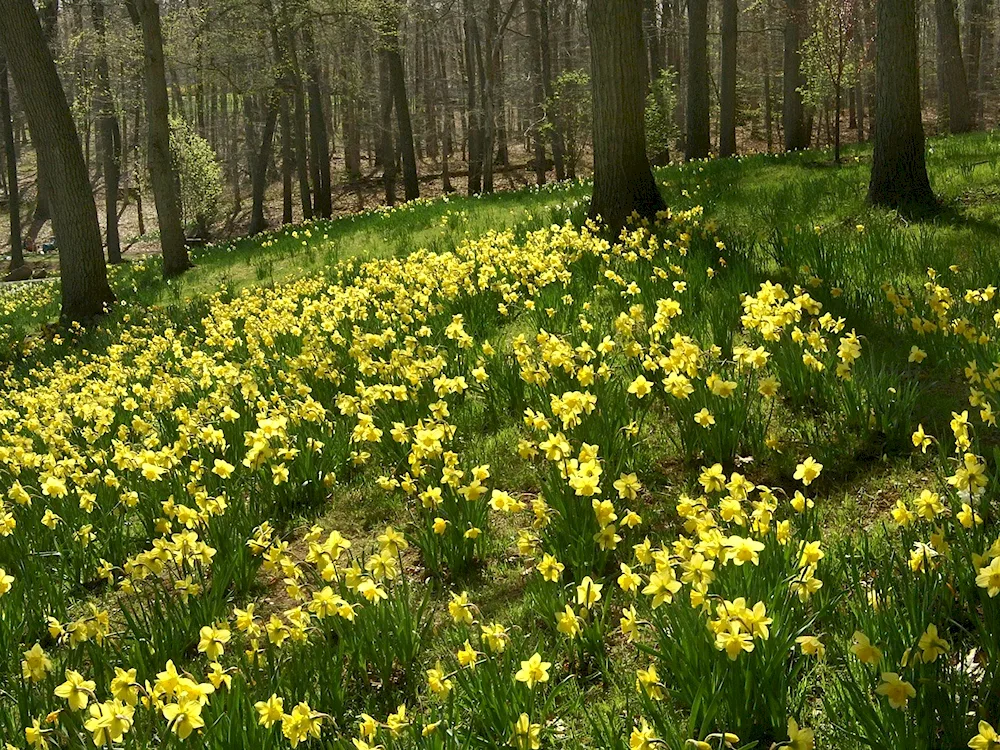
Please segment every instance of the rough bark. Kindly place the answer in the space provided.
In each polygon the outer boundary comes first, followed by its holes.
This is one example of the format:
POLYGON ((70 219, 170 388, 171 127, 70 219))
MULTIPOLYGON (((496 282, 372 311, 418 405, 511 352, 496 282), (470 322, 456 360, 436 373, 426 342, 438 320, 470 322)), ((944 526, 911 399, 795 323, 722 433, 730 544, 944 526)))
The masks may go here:
POLYGON ((786 15, 784 33, 782 126, 784 133, 785 150, 790 151, 809 147, 810 131, 805 122, 803 101, 801 91, 805 82, 801 69, 801 45, 803 37, 805 9, 804 0, 786 0, 786 15))
POLYGON ((707 36, 708 26, 708 0, 689 0, 688 7, 689 32, 688 45, 688 71, 685 156, 688 160, 708 157, 711 150, 710 115, 710 91, 707 36))
POLYGON ((738 0, 723 0, 721 27, 721 72, 720 83, 721 93, 719 154, 724 157, 734 155, 737 149, 736 140, 737 79, 738 0))
POLYGON ((89 320, 101 314, 115 299, 108 282, 96 208, 75 125, 32 0, 0 0, 0 45, 6 53, 11 75, 18 90, 40 166, 49 177, 53 224, 59 249, 62 284, 61 319, 64 323, 89 320))
POLYGON ((926 169, 925 138, 921 119, 916 0, 876 0, 877 23, 875 83, 876 96, 873 163, 868 198, 872 204, 897 209, 907 213, 918 213, 932 209, 936 204, 926 169))
POLYGON ((179 178, 171 158, 170 145, 169 106, 159 4, 158 0, 126 0, 134 23, 141 29, 144 50, 145 96, 148 138, 148 162, 157 215, 163 264, 163 274, 166 279, 175 276, 191 267, 183 228, 179 178))
POLYGON ((934 0, 937 29, 938 53, 941 66, 942 80, 947 97, 948 130, 952 133, 961 133, 970 131, 973 127, 973 116, 961 46, 958 22, 956 16, 954 0, 934 0))
POLYGON ((652 217, 666 206, 653 177, 646 154, 644 111, 643 71, 645 54, 642 36, 642 0, 587 0, 587 17, 591 47, 594 114, 594 185, 590 213, 591 217, 600 216, 613 231, 619 230, 634 211, 643 217, 652 217))

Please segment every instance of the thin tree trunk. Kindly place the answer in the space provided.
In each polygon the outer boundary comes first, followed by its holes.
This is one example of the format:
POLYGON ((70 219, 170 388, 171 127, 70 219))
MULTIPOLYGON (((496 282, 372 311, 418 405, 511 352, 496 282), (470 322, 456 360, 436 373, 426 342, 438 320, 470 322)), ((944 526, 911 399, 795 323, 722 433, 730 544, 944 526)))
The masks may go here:
POLYGON ((381 110, 379 140, 379 156, 383 169, 383 179, 386 204, 392 206, 395 202, 395 186, 396 164, 395 151, 392 130, 392 121, 393 99, 390 81, 389 62, 387 56, 384 51, 379 54, 379 70, 381 101, 381 110))
POLYGON ((329 105, 328 98, 324 92, 325 83, 310 32, 306 40, 308 60, 307 70, 308 80, 309 117, 311 154, 311 164, 314 177, 313 184, 315 199, 315 213, 324 218, 332 218, 332 200, 330 144, 324 100, 329 105))
POLYGON ((9 270, 14 270, 24 265, 20 215, 20 196, 17 163, 17 150, 15 146, 12 120, 8 68, 5 56, 0 51, 0 133, 5 155, 8 203, 10 222, 10 234, 11 256, 9 270))
POLYGON ((688 53, 688 77, 686 119, 687 127, 685 150, 685 155, 688 160, 708 157, 711 150, 710 115, 710 83, 709 79, 707 34, 708 26, 708 0, 689 0, 688 6, 689 28, 688 53))
POLYGON ((551 143, 556 180, 561 181, 566 179, 564 127, 552 102, 554 94, 550 26, 549 0, 538 0, 541 48, 542 79, 547 111, 546 112, 551 135, 551 143))
POLYGON ((919 212, 932 209, 936 204, 926 169, 925 138, 921 119, 916 0, 876 0, 878 34, 876 38, 876 100, 873 162, 868 197, 870 203, 909 212, 919 212))
POLYGON ((737 149, 736 138, 737 81, 738 23, 738 0, 723 0, 721 30, 722 45, 721 58, 721 93, 719 154, 724 157, 734 155, 737 149))
POLYGON ((479 98, 482 65, 478 26, 473 9, 472 0, 463 0, 464 18, 466 72, 468 87, 468 100, 467 104, 468 118, 467 134, 468 190, 470 195, 479 194, 482 190, 483 114, 480 107, 479 98))
POLYGON ((526 29, 527 27, 532 102, 531 117, 532 121, 529 132, 534 152, 534 167, 536 182, 540 187, 546 183, 546 152, 542 129, 545 116, 545 94, 542 76, 542 44, 538 5, 537 0, 525 0, 526 29))
POLYGON ((979 117, 981 109, 981 80, 980 75, 984 32, 988 21, 987 6, 987 0, 967 0, 965 4, 965 35, 963 53, 974 123, 979 117))
POLYGON ((0 0, 0 46, 6 51, 10 72, 18 90, 40 166, 49 177, 54 228, 58 244, 62 285, 61 319, 64 323, 89 320, 101 314, 115 298, 109 286, 96 208, 73 119, 32 0, 0 0))
POLYGON ((451 105, 446 57, 442 45, 438 45, 436 51, 438 73, 436 94, 439 101, 443 118, 442 125, 442 133, 443 139, 441 153, 442 179, 442 190, 446 193, 451 193, 454 189, 451 182, 450 169, 450 159, 453 148, 453 116, 451 105))
POLYGON ((393 9, 382 9, 380 32, 382 48, 381 52, 387 69, 389 90, 396 115, 398 143, 401 154, 405 199, 409 201, 419 198, 419 188, 413 131, 406 86, 404 66, 399 42, 398 17, 393 9))
POLYGON ((145 63, 145 86, 148 140, 148 161, 156 208, 162 256, 164 277, 168 278, 179 274, 191 267, 187 251, 182 219, 179 178, 173 164, 170 149, 169 103, 166 82, 166 74, 158 0, 126 0, 134 23, 142 29, 145 63))
POLYGON ((249 95, 243 97, 244 114, 246 122, 246 132, 247 152, 250 159, 250 166, 252 197, 251 219, 248 231, 250 235, 256 235, 263 231, 267 225, 264 209, 264 202, 266 191, 268 166, 271 159, 271 152, 278 116, 280 92, 276 88, 269 94, 260 141, 260 147, 254 151, 252 144, 256 143, 253 110, 249 95))
POLYGON ((98 51, 96 65, 97 90, 96 94, 98 114, 100 119, 100 145, 105 186, 106 245, 108 261, 115 264, 122 262, 117 209, 120 176, 121 134, 111 94, 109 69, 106 48, 107 25, 103 0, 90 0, 92 20, 98 39, 98 51))
POLYGON ((951 133, 961 133, 971 131, 974 121, 962 53, 954 0, 934 0, 935 12, 938 28, 938 54, 941 62, 944 88, 947 93, 948 126, 951 133))
POLYGON ((666 206, 654 180, 646 154, 643 76, 645 53, 643 48, 641 0, 587 0, 587 16, 591 48, 594 113, 594 184, 589 216, 599 217, 614 231, 620 229, 633 212, 650 219, 666 206))
POLYGON ((806 127, 803 102, 801 90, 805 83, 801 68, 801 45, 803 33, 805 10, 804 0, 786 0, 786 16, 784 32, 784 55, 782 124, 784 132, 785 151, 809 148, 810 129, 806 127))
POLYGON ((293 173, 295 168, 291 129, 291 119, 287 96, 283 95, 281 98, 279 119, 282 155, 282 224, 287 225, 292 224, 294 219, 293 173))

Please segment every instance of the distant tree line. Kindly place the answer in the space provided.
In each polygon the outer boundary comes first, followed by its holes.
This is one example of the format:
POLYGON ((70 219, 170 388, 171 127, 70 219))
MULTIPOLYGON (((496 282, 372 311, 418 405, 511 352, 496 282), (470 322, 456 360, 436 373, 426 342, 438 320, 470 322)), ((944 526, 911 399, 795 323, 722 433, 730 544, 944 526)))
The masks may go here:
POLYGON ((514 172, 530 174, 537 184, 576 177, 590 152, 595 174, 593 213, 616 227, 634 211, 648 215, 664 206, 648 166, 674 159, 829 145, 839 162, 844 139, 876 143, 871 201, 906 208, 934 205, 923 161, 923 115, 940 131, 963 132, 993 124, 1000 100, 995 84, 1000 48, 994 0, 447 0, 0 0, 0 135, 5 167, 0 176, 11 221, 11 267, 23 263, 21 251, 50 219, 60 250, 65 319, 91 318, 111 299, 103 263, 122 260, 118 221, 126 204, 152 194, 167 277, 189 268, 187 244, 210 228, 209 209, 247 215, 250 234, 273 223, 332 216, 335 196, 377 184, 386 203, 417 198, 423 190, 489 193, 514 172), (281 217, 269 215, 268 188, 281 182, 281 217), (22 195, 23 171, 36 165, 34 181, 22 195), (104 237, 97 219, 95 195, 102 199, 104 237))

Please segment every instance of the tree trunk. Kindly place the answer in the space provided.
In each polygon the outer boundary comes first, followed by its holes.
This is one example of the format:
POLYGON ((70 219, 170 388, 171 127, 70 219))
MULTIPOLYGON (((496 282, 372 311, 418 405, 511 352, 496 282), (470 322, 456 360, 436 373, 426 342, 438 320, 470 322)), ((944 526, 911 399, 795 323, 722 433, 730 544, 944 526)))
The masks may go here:
POLYGON ((541 48, 542 79, 547 110, 552 109, 546 112, 551 135, 551 142, 556 181, 566 180, 564 128, 555 107, 550 105, 554 94, 552 66, 551 40, 549 24, 549 0, 538 0, 541 48))
POLYGON ((98 50, 96 63, 97 83, 96 97, 100 129, 100 147, 105 186, 106 245, 108 261, 115 264, 122 262, 117 209, 120 175, 121 133, 112 98, 106 44, 107 25, 103 0, 91 0, 92 21, 98 38, 98 50))
POLYGON ((666 206, 654 180, 646 154, 643 76, 645 54, 642 36, 642 0, 587 0, 587 15, 591 48, 594 113, 594 184, 589 216, 599 217, 614 231, 618 231, 633 212, 650 219, 666 206))
POLYGON ((390 80, 389 61, 384 49, 379 55, 380 101, 381 106, 378 151, 383 170, 383 179, 386 204, 392 206, 395 202, 395 186, 396 162, 392 128, 392 119, 393 99, 390 80))
POLYGON ((282 155, 282 225, 292 224, 294 220, 293 174, 295 166, 291 130, 291 120, 287 96, 281 96, 279 119, 282 155))
POLYGON ((473 196, 482 192, 483 117, 479 102, 480 86, 482 75, 481 45, 479 39, 478 25, 473 10, 472 0, 463 0, 466 72, 468 87, 467 107, 468 115, 467 139, 468 143, 468 193, 473 196))
POLYGON ((134 23, 142 29, 145 63, 145 90, 148 137, 148 161, 156 208, 163 262, 163 276, 167 278, 178 275, 191 267, 183 228, 179 178, 173 164, 170 148, 169 102, 166 81, 166 70, 163 49, 159 2, 155 0, 126 0, 134 23))
POLYGON ((938 28, 938 54, 941 61, 944 87, 947 93, 948 124, 950 133, 969 132, 973 127, 973 117, 965 68, 963 60, 954 0, 934 0, 935 12, 938 28))
POLYGON ((451 182, 450 167, 450 159, 453 148, 453 118, 449 88, 446 57, 442 45, 438 45, 436 50, 431 53, 437 57, 436 62, 438 71, 436 96, 440 105, 442 116, 442 144, 441 155, 442 177, 442 189, 444 193, 451 193, 454 189, 451 182))
POLYGON ((296 169, 298 177, 300 200, 303 219, 307 221, 312 219, 313 215, 311 191, 310 186, 309 155, 309 147, 307 135, 307 117, 304 87, 301 74, 298 67, 297 59, 293 57, 294 131, 296 169))
POLYGON ((916 0, 876 0, 877 25, 876 50, 876 97, 873 164, 868 199, 873 204, 913 213, 931 210, 936 204, 926 169, 925 141, 921 115, 919 79, 916 0))
POLYGON ((685 158, 688 160, 708 157, 711 150, 710 111, 710 83, 709 78, 707 32, 708 28, 708 0, 689 0, 688 6, 689 26, 688 53, 688 83, 687 90, 685 158))
POLYGON ((313 184, 315 203, 315 212, 322 218, 332 218, 332 200, 330 144, 324 100, 329 105, 328 98, 324 92, 325 86, 318 58, 310 34, 307 38, 307 52, 309 61, 307 66, 308 86, 310 139, 312 168, 314 177, 313 184))
POLYGON ((48 174, 53 223, 59 250, 62 285, 61 318, 63 323, 89 320, 101 314, 115 298, 108 284, 97 213, 76 129, 37 15, 32 0, 0 0, 0 45, 8 57, 9 69, 18 90, 40 166, 48 174))
POLYGON ((786 17, 784 31, 783 88, 782 124, 784 132, 785 151, 789 151, 808 148, 810 134, 805 122, 803 102, 801 90, 805 83, 801 68, 801 44, 803 35, 802 30, 805 20, 805 11, 804 0, 786 0, 786 17))
POLYGON ((264 209, 264 202, 267 184, 267 175, 275 129, 277 124, 280 93, 275 87, 268 98, 259 149, 254 150, 252 145, 256 142, 252 102, 249 95, 243 96, 243 106, 246 123, 246 134, 247 152, 250 162, 252 201, 251 219, 248 231, 251 236, 263 232, 267 225, 264 209))
POLYGON ((5 156, 8 204, 10 220, 10 234, 11 256, 9 269, 14 270, 24 265, 20 215, 20 196, 17 163, 17 151, 15 146, 10 101, 8 68, 6 59, 0 50, 0 132, 5 156))
POLYGON ((965 36, 963 52, 965 69, 974 122, 980 116, 981 96, 981 84, 980 73, 984 32, 988 17, 987 10, 987 0, 967 0, 965 7, 965 36))
POLYGON ((723 0, 721 30, 721 95, 720 118, 720 137, 719 152, 722 157, 735 155, 737 148, 736 139, 737 79, 738 0, 723 0))
POLYGON ((545 96, 542 78, 542 44, 538 5, 537 0, 525 0, 526 29, 527 29, 532 103, 529 133, 534 151, 534 168, 537 186, 545 185, 546 180, 546 150, 542 130, 545 114, 545 96))

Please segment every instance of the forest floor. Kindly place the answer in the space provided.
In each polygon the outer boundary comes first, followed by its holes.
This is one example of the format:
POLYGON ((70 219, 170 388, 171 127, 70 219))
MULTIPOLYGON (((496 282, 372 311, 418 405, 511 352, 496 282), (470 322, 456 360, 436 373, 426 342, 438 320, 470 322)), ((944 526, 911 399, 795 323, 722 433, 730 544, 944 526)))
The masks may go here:
MULTIPOLYGON (((1000 610, 968 577, 967 542, 978 557, 997 534, 997 490, 981 497, 986 527, 958 528, 962 498, 947 488, 956 412, 971 411, 975 446, 994 477, 1000 452, 988 416, 996 395, 968 373, 994 366, 995 269, 1000 266, 1000 139, 985 134, 930 140, 928 160, 941 212, 919 224, 864 205, 871 152, 850 148, 839 166, 819 152, 707 161, 659 169, 656 177, 675 216, 654 234, 659 273, 640 261, 648 236, 613 251, 581 228, 590 186, 582 182, 484 196, 429 199, 198 248, 193 270, 170 282, 160 281, 155 257, 111 269, 112 282, 122 304, 97 327, 68 340, 41 328, 59 309, 52 285, 0 296, 0 343, 11 394, 39 383, 40 394, 17 398, 25 435, 62 419, 39 416, 39 404, 58 409, 62 388, 99 388, 122 367, 136 369, 108 408, 142 464, 175 428, 175 416, 210 413, 229 397, 243 416, 231 431, 221 415, 193 439, 202 470, 219 454, 237 468, 224 484, 206 472, 201 480, 238 506, 198 528, 209 538, 224 537, 215 567, 247 565, 249 579, 172 611, 182 625, 166 634, 153 619, 121 628, 121 648, 150 680, 170 654, 183 669, 203 670, 189 636, 251 600, 263 616, 292 611, 299 593, 294 580, 321 528, 340 531, 359 550, 386 548, 385 525, 403 530, 412 546, 398 557, 411 590, 391 602, 407 626, 385 621, 366 638, 392 645, 420 630, 414 654, 393 653, 383 674, 345 675, 350 696, 330 696, 331 677, 315 667, 346 658, 332 638, 309 635, 311 650, 212 699, 204 747, 279 747, 243 703, 281 692, 336 716, 343 748, 361 710, 383 717, 399 704, 472 733, 475 748, 507 743, 520 710, 541 723, 544 747, 625 748, 641 713, 672 749, 730 728, 762 750, 785 740, 787 718, 815 728, 819 748, 960 747, 975 733, 973 714, 995 720, 996 643, 972 624, 985 617, 992 637, 1000 610), (682 498, 712 493, 702 469, 717 460, 724 465, 733 498, 745 473, 758 514, 772 487, 797 535, 788 551, 765 529, 759 565, 716 564, 720 596, 765 602, 774 619, 770 641, 751 654, 719 654, 700 616, 685 619, 691 589, 671 607, 619 589, 623 562, 653 581, 631 549, 646 537, 690 564, 683 537, 698 525, 682 498), (573 493, 545 458, 545 435, 523 420, 526 405, 558 427, 560 402, 587 385, 581 367, 563 371, 548 331, 571 343, 569 358, 651 322, 668 296, 684 307, 660 343, 642 337, 639 357, 610 358, 610 376, 591 385, 601 400, 592 420, 566 431, 581 465, 595 444, 605 465, 601 499, 613 501, 624 541, 615 553, 572 538, 594 522, 590 499, 569 529, 573 493), (411 426, 431 415, 458 430, 449 446, 464 471, 487 466, 494 504, 473 561, 440 544, 425 505, 398 487, 413 454, 387 437, 401 419, 411 426), (268 403, 317 397, 328 414, 318 425, 291 409, 299 439, 284 448, 293 481, 242 468, 268 403), (705 368, 691 379, 719 422, 703 429, 665 395, 650 351, 680 346, 674 332, 701 343, 705 368), (420 397, 396 407, 369 392, 390 367, 415 361, 404 339, 426 338, 470 388, 468 397, 445 393, 449 385, 422 373, 420 397), (533 693, 488 671, 503 660, 447 606, 465 590, 478 624, 504 623, 515 660, 539 653, 553 664, 553 682, 533 693), (885 649, 885 663, 918 686, 909 714, 888 709, 867 674, 847 665, 854 632, 864 630, 885 649), (783 395, 768 407, 754 386, 728 402, 713 396, 707 370, 744 382, 732 359, 743 344, 768 352, 783 395), (787 334, 775 342, 747 325, 751 299, 769 281, 788 289, 787 334), (826 554, 817 571, 825 583, 810 604, 789 595, 789 581, 801 575, 797 543, 821 539, 826 554), (946 575, 908 585, 913 541, 940 546, 942 535, 952 544, 946 575), (603 586, 604 602, 586 606, 574 640, 555 624, 586 570, 603 586), (956 656, 921 665, 906 661, 929 623, 938 623, 956 656), (263 569, 240 557, 248 532, 266 520, 277 535, 263 569), (897 527, 894 513, 930 488, 950 507, 897 527), (425 674, 440 662, 455 681, 455 702, 444 707, 423 687, 425 674), (565 586, 547 589, 536 567, 540 544, 567 563, 565 586), (384 440, 356 439, 356 395, 369 398, 384 440), (635 605, 647 635, 636 650, 618 624, 635 605), (670 701, 635 690, 652 660, 670 701), (454 663, 464 638, 479 647, 480 677, 454 663), (531 524, 533 504, 541 498, 562 509, 548 527, 531 524), (811 660, 799 637, 817 634, 830 650, 829 661, 811 660), (972 647, 989 652, 977 681, 963 665, 972 647), (491 273, 523 273, 516 283, 476 292, 491 273), (918 425, 937 440, 925 456, 911 442, 918 425), (910 318, 947 324, 947 332, 914 333, 910 318), (163 388, 185 409, 152 413, 163 388), (214 424, 228 430, 225 453, 210 450, 214 424), (643 403, 636 383, 647 372, 658 395, 643 403), (309 463, 318 439, 335 467, 309 463), (800 482, 809 457, 823 466, 820 477, 800 482), (574 276, 552 284, 564 251, 574 276), (625 528, 626 505, 643 517, 635 533, 625 528), (861 356, 843 375, 854 330, 861 356), (532 366, 546 371, 551 381, 521 382, 532 366), (801 510, 789 501, 799 489, 816 503, 801 510), (339 367, 343 392, 318 375, 339 367), (267 386, 259 398, 234 372, 267 386), (614 486, 632 472, 642 490, 614 486), (150 664, 138 661, 147 642, 156 644, 150 664), (808 333, 808 351, 790 330, 808 333), (343 335, 349 344, 314 345, 343 335), (669 652, 679 639, 692 650, 669 652)), ((132 618, 129 597, 92 580, 101 554, 121 570, 125 553, 100 536, 79 560, 65 551, 66 580, 85 579, 45 596, 67 602, 64 616, 78 616, 86 602, 132 618)), ((134 553, 158 534, 164 485, 125 470, 144 516, 121 546, 134 553)), ((47 538, 18 547, 40 524, 31 517, 0 548, 8 572, 47 538)), ((720 510, 714 523, 740 538, 755 524, 720 510)), ((93 648, 86 668, 118 666, 121 657, 93 648)), ((223 660, 238 676, 254 670, 236 647, 223 660)), ((22 719, 0 696, 0 731, 22 719)), ((93 436, 88 426, 65 437, 86 452, 93 436)), ((31 710, 42 715, 56 704, 31 692, 31 710)), ((60 514, 99 525, 76 509, 75 495, 60 514)), ((30 644, 13 638, 9 669, 30 644)), ((180 468, 170 492, 186 498, 185 481, 180 468)), ((436 512, 465 514, 473 504, 461 501, 436 512)), ((38 514, 53 500, 32 488, 38 514)), ((134 728, 152 741, 157 723, 134 728)))

